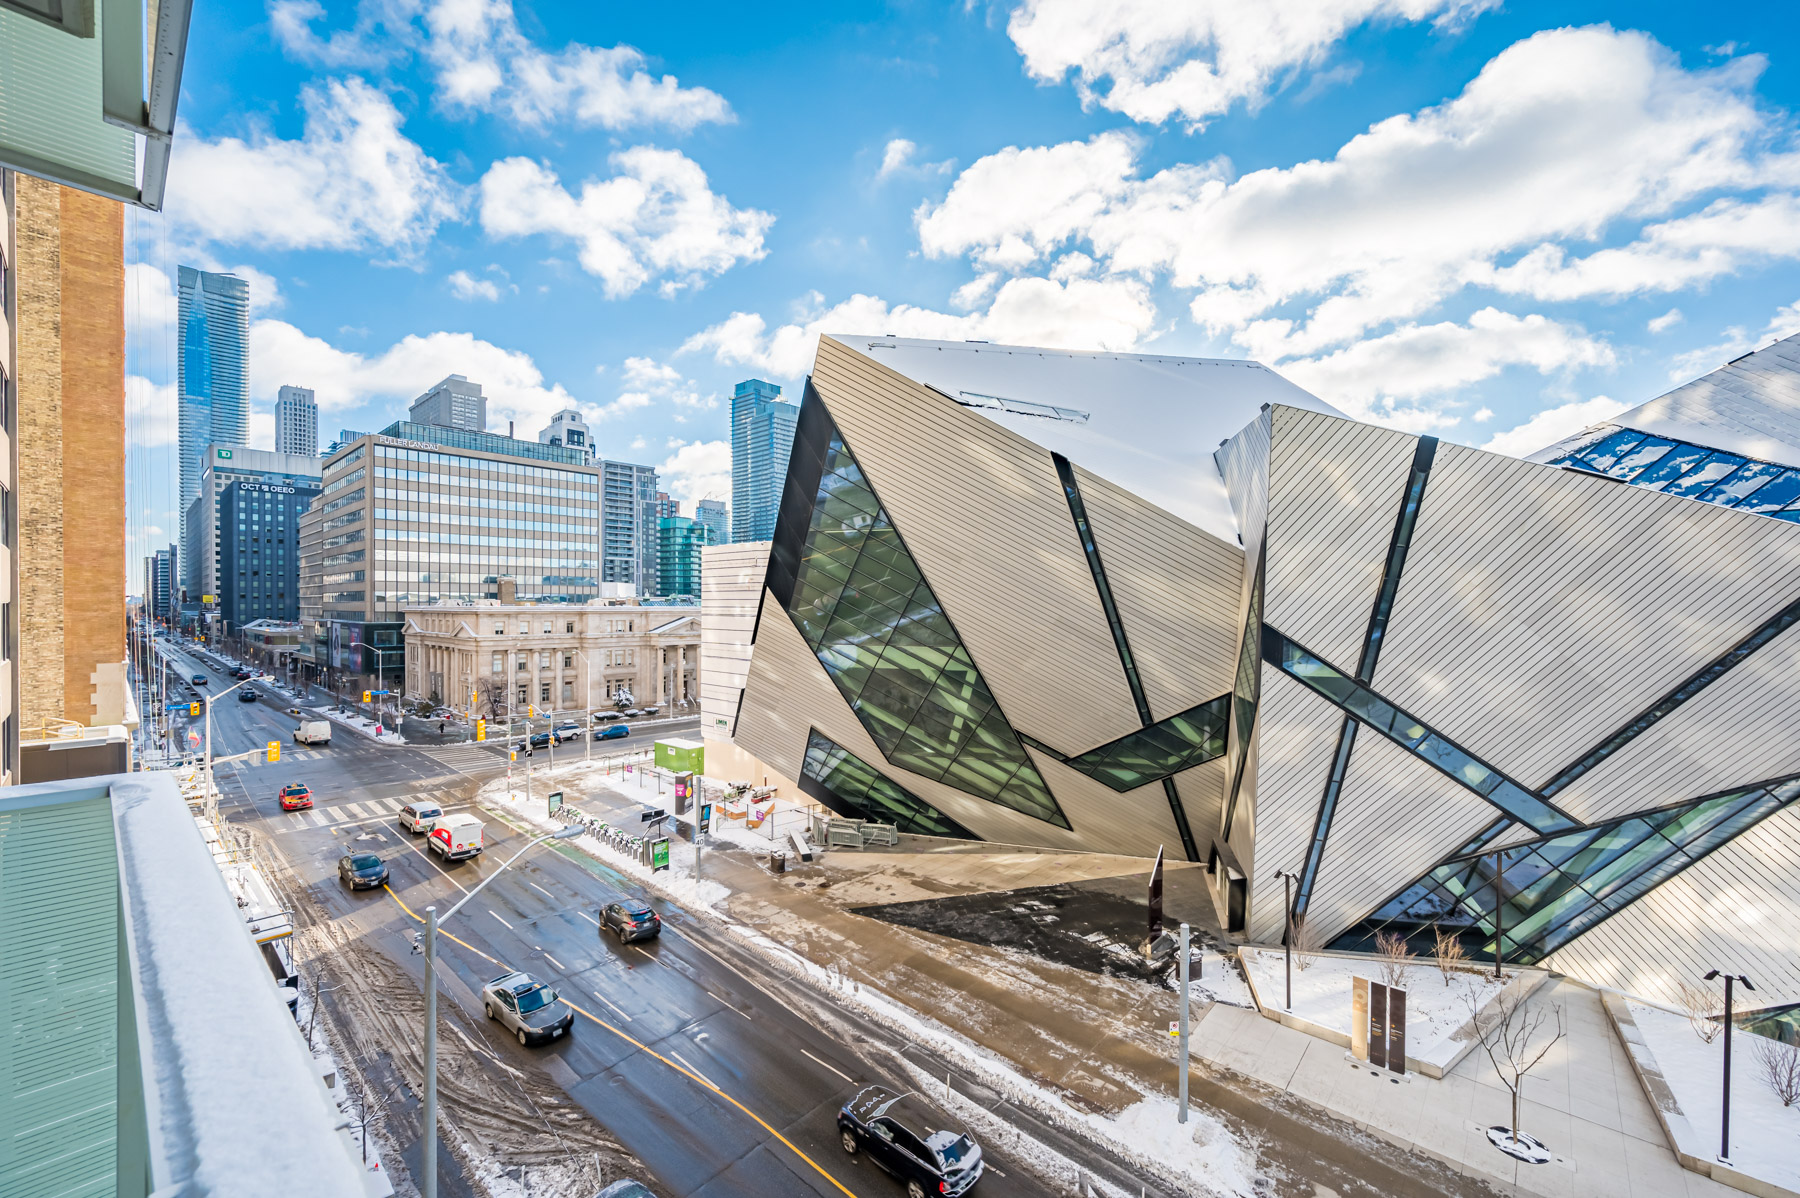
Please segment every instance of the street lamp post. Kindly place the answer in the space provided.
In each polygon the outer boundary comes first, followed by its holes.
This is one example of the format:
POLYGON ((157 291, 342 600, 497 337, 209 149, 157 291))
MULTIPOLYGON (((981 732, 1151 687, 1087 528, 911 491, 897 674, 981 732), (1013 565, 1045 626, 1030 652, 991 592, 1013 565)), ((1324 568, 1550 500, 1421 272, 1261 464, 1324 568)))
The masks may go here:
POLYGON ((1284 946, 1286 973, 1286 997, 1285 1008, 1291 1012, 1293 1008, 1292 999, 1292 954, 1293 926, 1291 888, 1299 876, 1292 871, 1282 870, 1275 875, 1284 881, 1284 946))
POLYGON ((212 707, 215 700, 248 683, 254 679, 244 679, 214 694, 209 692, 205 700, 205 770, 207 786, 207 811, 209 820, 216 821, 216 794, 213 777, 213 739, 211 733, 211 723, 212 707))
POLYGON ((1721 1139, 1718 1160, 1722 1163, 1729 1164, 1729 1129, 1731 1094, 1731 1060, 1733 1017, 1733 993, 1734 983, 1741 983, 1745 989, 1755 992, 1755 988, 1746 975, 1731 975, 1715 969, 1705 974, 1703 980, 1712 981, 1723 977, 1725 985, 1723 1059, 1723 1088, 1721 1108, 1721 1139))
POLYGON ((439 918, 435 904, 426 908, 427 931, 424 944, 425 966, 425 1049, 424 1140, 422 1147, 422 1192, 425 1198, 437 1198, 437 1032, 436 1019, 437 993, 435 973, 437 930, 441 921, 449 919, 496 877, 536 845, 552 839, 570 839, 587 831, 581 824, 570 824, 555 832, 535 838, 505 862, 439 918))
POLYGON ((384 653, 389 652, 403 652, 403 649, 390 648, 385 650, 359 641, 351 641, 349 647, 366 647, 376 654, 378 659, 377 668, 377 681, 385 681, 385 662, 384 653))

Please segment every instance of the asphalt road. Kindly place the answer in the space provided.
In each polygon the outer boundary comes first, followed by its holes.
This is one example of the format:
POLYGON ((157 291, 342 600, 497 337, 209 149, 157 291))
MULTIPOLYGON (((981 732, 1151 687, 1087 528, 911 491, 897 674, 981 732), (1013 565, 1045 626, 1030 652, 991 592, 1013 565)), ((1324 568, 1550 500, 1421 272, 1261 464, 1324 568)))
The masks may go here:
MULTIPOLYGON (((863 1084, 877 1082, 909 1088, 867 1048, 881 1032, 844 1022, 828 1033, 714 930, 579 851, 545 844, 505 872, 443 928, 439 994, 480 1020, 479 988, 489 979, 515 967, 552 984, 579 1013, 570 1038, 528 1050, 490 1031, 494 1054, 511 1068, 541 1068, 652 1171, 659 1194, 718 1198, 800 1194, 886 1196, 905 1190, 861 1155, 847 1156, 838 1141, 835 1112, 863 1084), (645 898, 665 916, 660 940, 624 946, 598 932, 599 908, 618 897, 645 898)), ((484 856, 446 867, 392 821, 391 810, 413 795, 432 795, 452 808, 465 802, 479 778, 504 769, 504 758, 474 746, 397 750, 339 728, 329 749, 294 751, 291 718, 278 707, 234 701, 219 702, 214 714, 215 754, 223 756, 283 740, 281 764, 248 763, 220 770, 221 807, 232 820, 252 821, 267 833, 296 878, 371 951, 383 954, 422 984, 422 958, 411 953, 412 935, 428 903, 446 910, 527 842, 524 836, 490 818, 484 856), (391 864, 390 891, 346 892, 336 880, 336 860, 349 850, 377 852, 391 864), (316 792, 314 813, 280 813, 274 792, 288 781, 304 781, 316 792)), ((1008 1154, 989 1145, 981 1195, 1042 1195, 1048 1187, 1008 1154)), ((956 1122, 924 1099, 913 1098, 932 1131, 956 1122)), ((611 752, 633 744, 617 740, 594 744, 611 752)), ((668 733, 670 724, 630 741, 668 733)))

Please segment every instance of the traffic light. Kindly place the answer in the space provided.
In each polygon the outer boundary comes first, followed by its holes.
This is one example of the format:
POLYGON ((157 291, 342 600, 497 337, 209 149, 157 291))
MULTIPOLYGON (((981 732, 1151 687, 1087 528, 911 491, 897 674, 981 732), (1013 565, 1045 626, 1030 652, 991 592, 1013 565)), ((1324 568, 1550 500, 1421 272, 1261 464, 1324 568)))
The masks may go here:
POLYGON ((363 693, 362 702, 366 704, 370 703, 372 700, 372 693, 366 689, 363 693))
POLYGON ((535 717, 535 705, 528 705, 528 717, 535 717))
POLYGON ((272 740, 267 742, 267 761, 270 763, 278 763, 280 760, 281 746, 279 740, 272 740))
POLYGON ((484 718, 477 718, 475 728, 475 741, 485 741, 486 733, 486 722, 484 718))
POLYGON ((201 715, 201 710, 202 704, 198 701, 194 701, 189 704, 189 711, 190 717, 197 717, 201 715))

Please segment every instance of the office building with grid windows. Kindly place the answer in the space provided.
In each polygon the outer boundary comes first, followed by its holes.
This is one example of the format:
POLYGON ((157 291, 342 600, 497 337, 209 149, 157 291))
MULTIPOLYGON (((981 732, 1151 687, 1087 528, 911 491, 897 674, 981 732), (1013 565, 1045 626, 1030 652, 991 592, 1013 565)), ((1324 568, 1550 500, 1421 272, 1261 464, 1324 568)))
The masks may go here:
POLYGON ((749 643, 742 701, 706 732, 834 810, 927 835, 1151 856, 1160 849, 1202 864, 1224 928, 1253 942, 1279 943, 1290 912, 1319 943, 1366 950, 1380 931, 1402 932, 1429 950, 1434 931, 1454 930, 1475 958, 1506 957, 1662 1000, 1721 960, 1742 964, 1769 1005, 1800 1002, 1800 694, 1800 337, 1781 342, 1524 460, 1354 421, 1255 362, 1038 350, 884 337, 824 337, 807 387, 749 643), (1281 873, 1297 878, 1288 908, 1281 873))
POLYGON ((279 387, 276 408, 276 452, 313 457, 318 456, 317 406, 313 389, 289 385, 279 387))
POLYGON ((787 474, 798 409, 782 400, 780 386, 751 378, 737 384, 731 401, 732 449, 731 541, 763 541, 771 537, 782 496, 783 480, 787 474))
POLYGON ((317 479, 308 483, 240 481, 228 486, 220 500, 218 532, 218 587, 216 607, 228 634, 257 619, 295 621, 298 617, 298 519, 319 493, 317 479))
POLYGON ((462 429, 397 422, 378 433, 356 437, 325 461, 321 494, 301 520, 300 620, 308 628, 307 655, 316 668, 355 676, 397 678, 402 667, 403 611, 409 605, 441 601, 466 602, 499 598, 503 579, 516 598, 544 603, 583 603, 600 595, 600 472, 583 450, 462 429))

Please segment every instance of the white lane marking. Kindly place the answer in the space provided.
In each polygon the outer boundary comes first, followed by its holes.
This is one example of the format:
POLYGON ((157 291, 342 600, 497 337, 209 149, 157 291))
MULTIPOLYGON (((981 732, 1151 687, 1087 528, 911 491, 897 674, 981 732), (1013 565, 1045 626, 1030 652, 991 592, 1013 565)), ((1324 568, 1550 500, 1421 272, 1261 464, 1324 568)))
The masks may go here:
POLYGON ((718 995, 707 989, 705 992, 723 1005, 744 1017, 748 1019, 752 1018, 718 995))
POLYGON ((325 812, 315 809, 311 809, 306 814, 309 818, 312 826, 317 827, 322 827, 327 825, 330 821, 325 812))
POLYGON ((546 952, 544 957, 559 970, 566 972, 566 968, 552 956, 546 952))
POLYGON ((418 855, 460 890, 466 894, 470 893, 467 889, 439 865, 429 857, 427 853, 411 843, 405 843, 404 847, 418 855))
POLYGON ((390 797, 380 800, 380 805, 390 814, 397 813, 403 805, 399 799, 390 797))
POLYGON ((634 944, 628 946, 650 960, 654 961, 657 959, 636 945, 634 944))
POLYGON ((528 881, 528 885, 537 890, 546 896, 554 900, 554 896, 550 894, 547 890, 528 881))
POLYGON ((576 913, 597 927, 600 927, 599 922, 582 910, 576 913))
POLYGON ((991 1172, 998 1176, 1003 1178, 1007 1176, 1004 1172, 1000 1170, 989 1161, 986 1166, 986 1171, 991 1172))
POLYGON ((806 1050, 802 1049, 803 1054, 807 1056, 815 1062, 840 1077, 848 1083, 855 1084, 853 1079, 813 1054, 806 1050))
POLYGON ((681 1063, 688 1071, 696 1076, 707 1085, 718 1091, 718 1086, 678 1053, 671 1050, 669 1054, 673 1059, 681 1063))
POLYGON ((514 927, 506 920, 491 909, 488 909, 488 913, 495 918, 510 930, 514 927))
POLYGON ((632 1017, 626 1012, 597 991, 594 991, 594 996, 609 1006, 627 1022, 631 1021, 632 1017))

